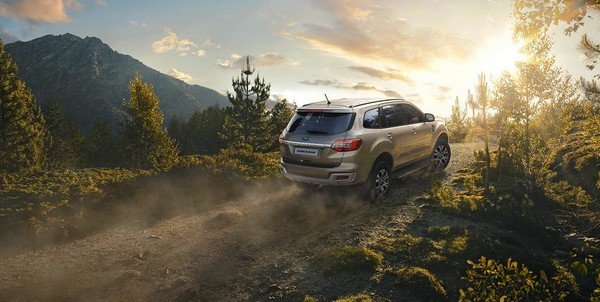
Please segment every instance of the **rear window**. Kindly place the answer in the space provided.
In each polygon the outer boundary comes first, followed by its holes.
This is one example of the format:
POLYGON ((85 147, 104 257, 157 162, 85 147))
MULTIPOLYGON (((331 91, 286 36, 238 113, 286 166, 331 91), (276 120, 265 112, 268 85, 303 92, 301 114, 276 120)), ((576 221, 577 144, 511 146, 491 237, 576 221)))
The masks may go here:
POLYGON ((351 122, 353 119, 354 113, 342 113, 320 112, 297 112, 291 120, 287 131, 291 133, 302 134, 327 135, 334 135, 342 133, 349 130, 351 122))

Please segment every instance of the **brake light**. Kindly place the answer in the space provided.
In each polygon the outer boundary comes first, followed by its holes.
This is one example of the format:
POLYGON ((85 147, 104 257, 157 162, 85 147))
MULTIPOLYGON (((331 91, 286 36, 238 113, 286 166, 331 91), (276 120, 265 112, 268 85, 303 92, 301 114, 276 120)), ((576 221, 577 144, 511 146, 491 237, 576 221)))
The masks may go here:
POLYGON ((361 139, 337 139, 331 146, 332 149, 338 152, 341 152, 354 151, 360 148, 362 141, 361 139))
POLYGON ((284 138, 283 134, 280 134, 279 139, 279 141, 280 147, 284 147, 285 146, 284 141, 285 141, 284 138))

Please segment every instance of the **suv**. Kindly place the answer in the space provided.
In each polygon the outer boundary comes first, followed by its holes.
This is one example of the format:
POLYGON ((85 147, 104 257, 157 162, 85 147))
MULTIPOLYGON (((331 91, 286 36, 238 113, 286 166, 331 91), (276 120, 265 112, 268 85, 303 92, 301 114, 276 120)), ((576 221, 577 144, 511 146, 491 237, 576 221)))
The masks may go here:
POLYGON ((399 177, 427 167, 443 169, 448 165, 451 153, 448 143, 447 129, 443 121, 436 120, 433 114, 424 114, 413 104, 402 99, 379 99, 375 100, 357 99, 341 99, 311 103, 298 108, 288 125, 279 138, 281 155, 280 170, 286 178, 303 183, 318 185, 361 185, 366 198, 376 200, 384 197, 389 188, 392 172, 399 177))

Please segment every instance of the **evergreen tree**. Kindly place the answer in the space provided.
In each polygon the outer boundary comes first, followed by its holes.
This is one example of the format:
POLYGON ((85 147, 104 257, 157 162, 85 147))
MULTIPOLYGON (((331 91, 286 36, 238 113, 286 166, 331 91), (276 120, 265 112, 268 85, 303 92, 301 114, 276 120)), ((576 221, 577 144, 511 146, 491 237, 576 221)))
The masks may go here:
POLYGON ((65 113, 64 108, 54 102, 49 104, 42 110, 46 123, 46 127, 51 137, 48 150, 49 167, 53 168, 74 168, 79 166, 82 161, 82 152, 84 137, 75 121, 65 113))
POLYGON ((203 110, 195 112, 184 127, 184 147, 183 147, 185 154, 214 154, 224 147, 224 143, 219 133, 223 128, 225 119, 225 110, 216 106, 210 106, 203 110))
POLYGON ((249 79, 255 70, 250 67, 249 56, 246 59, 246 67, 242 70, 240 78, 232 79, 233 93, 227 93, 228 98, 232 105, 226 108, 226 114, 223 128, 220 134, 228 146, 236 146, 242 144, 250 145, 254 151, 267 151, 271 146, 272 140, 268 113, 266 109, 266 102, 270 95, 270 84, 265 83, 264 78, 262 80, 258 74, 253 82, 249 79))
POLYGON ((122 126, 122 132, 121 143, 124 149, 125 159, 125 165, 135 168, 145 168, 168 169, 174 165, 178 158, 179 151, 174 142, 163 127, 164 116, 159 108, 159 101, 155 94, 151 85, 143 82, 140 75, 137 75, 130 83, 130 100, 125 102, 123 105, 127 114, 122 126))
POLYGON ((167 131, 170 137, 173 138, 179 147, 179 148, 183 150, 183 145, 185 144, 184 139, 185 141, 184 128, 186 124, 184 120, 182 120, 175 116, 173 116, 170 121, 167 127, 167 131))
POLYGON ((8 53, 5 52, 3 44, 0 40, 0 171, 16 172, 21 171, 39 170, 43 168, 45 163, 45 146, 47 138, 45 127, 45 121, 31 91, 27 89, 25 85, 17 75, 17 67, 8 53))
POLYGON ((270 114, 270 121, 272 133, 271 135, 273 143, 272 150, 277 150, 279 146, 278 138, 287 125, 294 114, 295 110, 295 105, 294 109, 290 108, 288 104, 286 99, 279 102, 271 109, 270 114))
POLYGON ((97 167, 113 167, 119 165, 118 145, 116 137, 113 134, 110 128, 106 122, 95 122, 92 128, 89 139, 87 140, 85 156, 86 156, 86 162, 88 166, 97 167))
POLYGON ((482 121, 480 127, 482 128, 484 145, 485 159, 486 163, 485 180, 485 190, 486 194, 489 194, 490 183, 489 182, 489 173, 491 162, 490 154, 489 149, 489 128, 487 120, 487 111, 489 108, 489 95, 488 83, 486 79, 485 74, 482 72, 478 77, 478 82, 476 86, 476 98, 477 105, 482 111, 482 121))
POLYGON ((455 102, 455 103, 452 107, 452 111, 448 123, 448 128, 450 132, 450 140, 453 142, 463 142, 466 138, 469 132, 470 123, 467 117, 467 108, 462 109, 457 96, 455 102))

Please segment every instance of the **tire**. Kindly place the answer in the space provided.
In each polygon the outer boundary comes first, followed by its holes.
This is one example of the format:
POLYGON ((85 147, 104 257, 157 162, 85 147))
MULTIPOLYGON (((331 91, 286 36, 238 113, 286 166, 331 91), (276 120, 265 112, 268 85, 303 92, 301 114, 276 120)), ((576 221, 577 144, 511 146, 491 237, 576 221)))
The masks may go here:
POLYGON ((451 150, 449 144, 446 142, 439 142, 439 140, 436 144, 431 156, 431 171, 441 171, 445 169, 448 165, 451 158, 451 150))
POLYGON ((367 182, 364 186, 365 191, 364 194, 364 198, 368 201, 373 202, 377 202, 381 201, 385 198, 385 194, 389 191, 389 189, 391 182, 391 168, 389 163, 380 160, 374 164, 371 173, 367 182))

